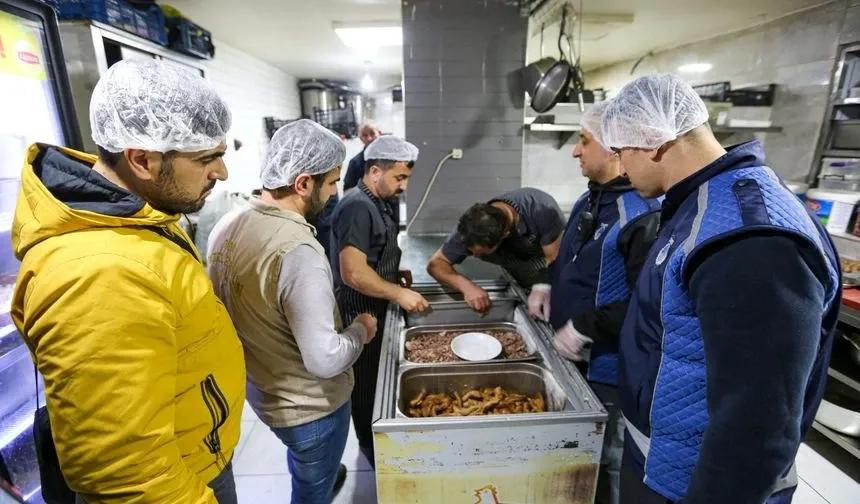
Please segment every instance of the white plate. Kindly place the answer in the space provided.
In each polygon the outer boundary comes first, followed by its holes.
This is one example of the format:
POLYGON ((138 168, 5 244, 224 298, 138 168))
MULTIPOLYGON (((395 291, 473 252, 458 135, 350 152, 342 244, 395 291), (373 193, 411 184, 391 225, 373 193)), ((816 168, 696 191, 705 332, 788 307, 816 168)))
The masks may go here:
POLYGON ((493 359, 500 355, 502 351, 502 345, 497 339, 486 333, 474 332, 462 334, 454 338, 451 343, 452 351, 459 357, 468 361, 484 361, 493 359))

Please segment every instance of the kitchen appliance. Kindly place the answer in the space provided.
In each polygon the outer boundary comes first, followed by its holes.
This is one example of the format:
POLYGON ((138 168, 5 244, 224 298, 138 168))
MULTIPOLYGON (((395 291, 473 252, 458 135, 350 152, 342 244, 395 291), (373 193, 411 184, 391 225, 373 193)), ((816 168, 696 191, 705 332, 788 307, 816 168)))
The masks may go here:
POLYGON ((27 145, 37 142, 80 148, 81 140, 78 128, 54 10, 46 4, 33 0, 0 0, 0 120, 0 464, 8 473, 11 482, 29 502, 41 502, 39 475, 32 432, 33 415, 36 404, 36 385, 34 381, 34 369, 29 351, 12 323, 10 309, 15 280, 19 267, 11 245, 11 227, 27 145))
MULTIPOLYGON (((420 364, 406 360, 404 342, 416 331, 424 331, 432 328, 411 326, 399 307, 390 304, 385 323, 374 411, 373 429, 378 501, 382 504, 406 502, 477 502, 525 502, 589 504, 593 501, 607 413, 573 364, 557 355, 552 343, 553 334, 548 325, 530 320, 525 311, 526 294, 508 278, 505 282, 485 283, 481 286, 500 298, 517 300, 496 316, 506 321, 456 325, 437 323, 436 330, 457 328, 489 332, 494 325, 517 331, 530 349, 526 359, 420 364), (485 387, 535 398, 539 395, 545 402, 545 412, 420 418, 408 416, 412 401, 423 392, 452 394, 485 387)), ((453 297, 436 284, 417 284, 412 287, 434 303, 451 303, 453 297)), ((455 301, 462 310, 470 310, 463 301, 455 301)))

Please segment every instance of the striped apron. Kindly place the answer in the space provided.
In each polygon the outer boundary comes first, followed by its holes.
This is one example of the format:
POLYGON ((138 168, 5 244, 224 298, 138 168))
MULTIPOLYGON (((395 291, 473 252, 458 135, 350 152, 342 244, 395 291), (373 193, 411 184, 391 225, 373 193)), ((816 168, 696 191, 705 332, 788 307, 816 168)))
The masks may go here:
MULTIPOLYGON (((370 463, 374 466, 373 449, 373 437, 371 427, 378 370, 388 300, 369 297, 343 284, 337 293, 337 300, 345 326, 350 324, 359 313, 369 313, 375 316, 378 322, 377 335, 370 344, 365 346, 359 358, 353 366, 355 383, 351 399, 353 421, 360 447, 370 463)), ((375 204, 386 225, 387 239, 374 271, 390 283, 399 284, 399 268, 402 253, 397 242, 399 224, 395 221, 393 206, 396 202, 381 201, 373 195, 362 181, 358 186, 375 204)))

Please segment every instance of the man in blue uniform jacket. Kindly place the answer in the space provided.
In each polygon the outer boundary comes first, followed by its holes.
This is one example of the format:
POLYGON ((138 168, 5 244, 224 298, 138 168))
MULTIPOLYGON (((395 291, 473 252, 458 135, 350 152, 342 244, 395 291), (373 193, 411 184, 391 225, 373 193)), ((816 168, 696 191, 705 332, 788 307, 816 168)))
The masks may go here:
POLYGON ((689 85, 670 75, 648 75, 626 85, 604 113, 600 141, 620 154, 623 170, 644 198, 665 195, 658 237, 644 265, 620 337, 619 391, 627 430, 621 478, 622 503, 749 504, 790 503, 797 483, 794 461, 798 447, 810 426, 822 397, 841 297, 839 259, 824 228, 765 163, 763 148, 755 141, 724 149, 709 130, 706 106, 689 85))
POLYGON ((579 159, 582 174, 589 179, 589 190, 575 203, 566 227, 557 259, 551 267, 552 284, 535 284, 529 299, 530 316, 549 321, 557 332, 555 345, 563 356, 580 364, 593 389, 609 412, 599 476, 596 503, 601 504, 619 504, 618 491, 624 432, 617 392, 618 338, 627 309, 629 298, 643 263, 656 236, 659 219, 659 202, 655 199, 643 199, 622 175, 618 156, 602 146, 598 140, 602 115, 608 103, 604 102, 595 105, 584 114, 574 156, 579 159))

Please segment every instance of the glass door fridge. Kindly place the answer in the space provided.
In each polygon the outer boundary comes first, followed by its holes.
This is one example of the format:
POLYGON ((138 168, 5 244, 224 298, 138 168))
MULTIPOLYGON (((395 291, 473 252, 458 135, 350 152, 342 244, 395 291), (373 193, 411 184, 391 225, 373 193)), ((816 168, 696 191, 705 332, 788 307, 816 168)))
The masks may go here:
POLYGON ((11 483, 28 502, 41 502, 38 471, 32 437, 32 422, 37 398, 33 366, 27 348, 13 326, 10 315, 10 303, 19 266, 11 247, 11 227, 20 184, 20 176, 28 145, 37 142, 80 148, 81 141, 61 46, 56 16, 51 7, 35 0, 0 0, 0 478, 11 483))

